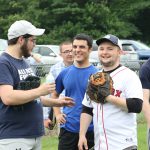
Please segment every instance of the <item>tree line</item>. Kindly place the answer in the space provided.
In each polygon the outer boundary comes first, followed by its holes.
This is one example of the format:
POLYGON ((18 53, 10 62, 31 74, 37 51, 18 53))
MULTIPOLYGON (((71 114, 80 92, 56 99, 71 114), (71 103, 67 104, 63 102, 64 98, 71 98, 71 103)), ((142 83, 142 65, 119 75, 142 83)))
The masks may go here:
POLYGON ((7 31, 10 25, 16 20, 25 19, 31 22, 35 25, 41 28, 45 28, 46 30, 45 34, 38 39, 38 44, 58 44, 62 41, 72 39, 73 36, 79 33, 85 33, 91 35, 94 40, 108 33, 114 34, 122 38, 140 40, 150 45, 150 28, 149 30, 150 23, 149 19, 150 13, 150 0, 88 0, 28 0, 0 0, 0 38, 7 39, 7 31))

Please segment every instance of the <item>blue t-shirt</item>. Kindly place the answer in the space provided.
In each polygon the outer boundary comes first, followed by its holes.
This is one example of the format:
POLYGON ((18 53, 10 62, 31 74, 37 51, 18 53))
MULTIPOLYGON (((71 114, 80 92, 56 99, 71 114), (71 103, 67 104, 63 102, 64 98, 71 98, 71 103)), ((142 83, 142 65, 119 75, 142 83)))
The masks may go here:
POLYGON ((139 74, 140 79, 142 84, 143 89, 150 89, 150 59, 148 59, 147 62, 144 63, 140 69, 139 74))
MULTIPOLYGON (((56 80, 56 92, 60 94, 65 88, 65 95, 73 98, 75 102, 75 106, 71 107, 63 107, 63 113, 67 114, 66 115, 66 123, 60 126, 62 127, 69 131, 77 133, 79 132, 80 124, 80 116, 82 109, 82 101, 84 97, 86 91, 87 85, 88 80, 90 75, 98 71, 97 70, 93 65, 92 65, 86 68, 78 68, 73 65, 69 67, 64 69, 58 76, 56 80)), ((89 131, 93 130, 93 124, 91 124, 88 129, 89 131)))
MULTIPOLYGON (((44 134, 43 117, 42 107, 41 103, 36 100, 27 103, 22 105, 14 106, 9 106, 4 104, 0 98, 0 139, 11 138, 33 138, 41 136, 44 134)), ((7 53, 3 53, 0 57, 0 71, 1 69, 0 78, 0 84, 3 85, 12 85, 14 89, 17 89, 18 83, 22 80, 24 80, 27 76, 31 75, 35 75, 34 74, 32 70, 24 59, 16 59, 12 57, 8 54, 7 53)))

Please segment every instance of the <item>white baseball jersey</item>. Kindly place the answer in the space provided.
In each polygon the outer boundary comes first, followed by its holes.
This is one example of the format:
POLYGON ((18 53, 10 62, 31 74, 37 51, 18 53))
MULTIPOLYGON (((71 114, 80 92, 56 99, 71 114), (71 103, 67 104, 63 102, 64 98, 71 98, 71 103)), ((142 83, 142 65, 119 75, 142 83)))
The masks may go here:
MULTIPOLYGON (((100 104, 89 100, 87 95, 85 95, 83 102, 82 102, 85 106, 93 108, 93 120, 94 124, 95 144, 95 150, 121 150, 130 146, 137 145, 137 131, 136 114, 134 113, 129 113, 121 108, 115 105, 110 103, 100 104)), ((143 95, 141 83, 138 77, 134 72, 127 68, 123 66, 121 66, 111 73, 110 75, 112 78, 114 83, 113 86, 114 90, 113 95, 124 98, 136 98, 143 99, 143 95)))

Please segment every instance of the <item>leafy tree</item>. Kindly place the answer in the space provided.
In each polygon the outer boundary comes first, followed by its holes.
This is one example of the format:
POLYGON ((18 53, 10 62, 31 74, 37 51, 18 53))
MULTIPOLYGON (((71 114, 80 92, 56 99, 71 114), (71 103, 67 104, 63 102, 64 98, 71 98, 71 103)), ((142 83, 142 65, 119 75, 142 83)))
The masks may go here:
POLYGON ((38 43, 44 44, 58 44, 62 41, 68 39, 72 39, 72 37, 78 33, 84 32, 90 35, 95 39, 106 34, 111 33, 117 35, 121 38, 131 38, 144 40, 149 43, 150 35, 148 17, 150 13, 149 9, 150 5, 150 1, 146 0, 112 0, 81 0, 31 0, 27 0, 23 1, 17 0, 0 0, 0 32, 1 38, 7 38, 7 31, 10 25, 16 20, 25 19, 32 22, 36 26, 46 29, 45 35, 38 38, 38 43))

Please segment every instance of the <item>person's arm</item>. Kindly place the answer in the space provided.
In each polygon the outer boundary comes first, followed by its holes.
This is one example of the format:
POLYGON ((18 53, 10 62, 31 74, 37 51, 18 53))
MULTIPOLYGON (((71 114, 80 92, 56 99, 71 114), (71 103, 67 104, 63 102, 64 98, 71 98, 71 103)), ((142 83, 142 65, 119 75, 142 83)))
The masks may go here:
POLYGON ((123 109, 127 111, 127 108, 126 99, 125 99, 111 95, 110 95, 106 97, 106 101, 111 103, 117 106, 122 108, 123 109))
POLYGON ((44 119, 44 127, 49 129, 49 127, 52 123, 52 121, 48 118, 49 119, 44 119))
POLYGON ((80 126, 79 139, 78 146, 79 150, 83 150, 85 148, 87 150, 88 150, 87 140, 86 137, 86 133, 89 126, 92 120, 92 116, 86 113, 81 113, 80 122, 80 126))
POLYGON ((66 106, 70 107, 74 105, 75 104, 72 98, 68 97, 63 97, 59 98, 55 97, 56 98, 50 98, 52 97, 49 98, 45 96, 41 96, 40 99, 41 97, 41 101, 44 106, 50 107, 54 106, 55 107, 59 107, 66 106))
POLYGON ((148 126, 150 129, 150 106, 149 102, 150 94, 150 90, 148 89, 143 89, 144 102, 143 103, 143 112, 145 117, 147 121, 148 126))
POLYGON ((36 55, 35 54, 31 54, 31 56, 37 63, 41 63, 41 59, 36 55))
POLYGON ((34 100, 35 99, 41 96, 50 94, 51 92, 55 90, 55 84, 43 84, 41 85, 37 88, 30 90, 14 90, 12 86, 10 85, 0 85, 0 96, 2 100, 5 105, 19 105, 27 103, 34 100))
POLYGON ((124 79, 122 83, 124 86, 125 84, 123 91, 121 91, 119 92, 123 92, 123 94, 126 98, 121 97, 117 94, 117 90, 115 90, 114 95, 110 95, 106 97, 106 101, 111 103, 117 106, 130 113, 140 113, 142 111, 143 99, 143 95, 142 86, 138 76, 133 72, 129 72, 132 74, 128 76, 130 77, 124 79))
MULTIPOLYGON (((55 116, 56 116, 56 119, 58 123, 63 124, 67 121, 66 120, 65 118, 67 116, 63 113, 62 113, 60 108, 58 107, 53 107, 55 116)), ((52 98, 58 98, 59 96, 60 95, 56 92, 53 92, 51 95, 52 98)))
POLYGON ((114 95, 110 95, 106 97, 106 101, 111 103, 117 106, 122 108, 124 110, 130 113, 140 113, 142 110, 143 100, 138 98, 129 98, 125 99, 120 97, 112 96, 114 95))

